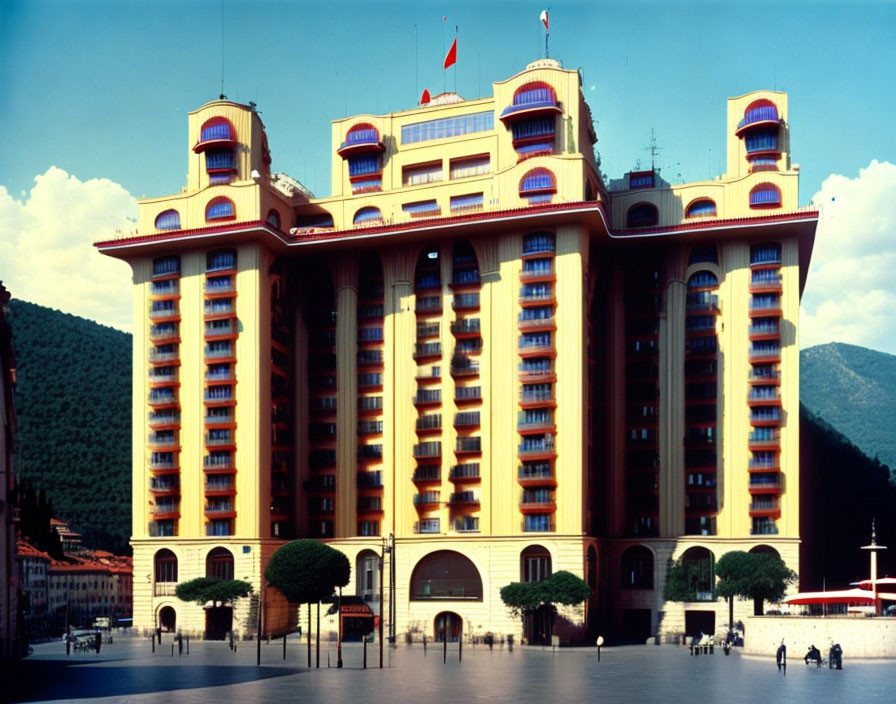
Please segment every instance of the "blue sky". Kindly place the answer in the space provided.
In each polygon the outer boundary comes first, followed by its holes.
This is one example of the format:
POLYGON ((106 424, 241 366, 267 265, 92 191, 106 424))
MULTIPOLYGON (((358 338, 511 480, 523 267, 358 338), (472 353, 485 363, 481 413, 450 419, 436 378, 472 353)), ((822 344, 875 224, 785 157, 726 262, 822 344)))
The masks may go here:
MULTIPOLYGON (((21 255, 23 234, 45 215, 35 212, 41 189, 63 188, 74 203, 80 186, 97 203, 110 198, 109 218, 77 224, 87 244, 122 217, 134 216, 125 197, 174 193, 183 185, 187 158, 186 114, 222 91, 234 100, 257 102, 268 131, 275 170, 288 172, 320 195, 329 194, 329 120, 361 112, 383 112, 412 107, 425 86, 434 94, 446 86, 469 98, 490 94, 490 82, 509 77, 543 52, 542 2, 304 2, 163 0, 27 1, 0 2, 0 122, 6 130, 0 154, 0 257, 4 240, 21 255), (457 70, 442 71, 446 27, 449 42, 459 28, 457 70)), ((652 128, 662 149, 657 164, 669 181, 702 179, 724 171, 725 99, 754 89, 775 88, 789 92, 792 156, 801 166, 801 203, 838 196, 822 187, 832 174, 841 174, 857 198, 871 178, 888 184, 896 157, 896 138, 892 125, 896 107, 892 68, 896 63, 896 2, 695 2, 605 1, 550 3, 551 55, 584 73, 584 92, 595 116, 604 170, 612 179, 650 158, 645 149, 652 128)), ((115 314, 38 299, 25 282, 18 295, 127 328, 128 309, 115 314)), ((99 303, 118 289, 127 298, 127 267, 106 271, 119 282, 93 297, 99 303)), ((890 220, 870 240, 886 249, 863 254, 892 255, 890 220)), ((885 340, 846 340, 896 352, 896 334, 885 340)), ((0 278, 20 283, 8 257, 0 260, 0 278)), ((831 297, 806 291, 811 316, 831 297)), ((896 301, 896 290, 890 286, 880 307, 896 301)), ((54 250, 60 242, 37 235, 45 246, 54 250)), ((73 249, 63 260, 71 266, 81 251, 73 249)), ((875 204, 852 203, 861 213, 875 204)))

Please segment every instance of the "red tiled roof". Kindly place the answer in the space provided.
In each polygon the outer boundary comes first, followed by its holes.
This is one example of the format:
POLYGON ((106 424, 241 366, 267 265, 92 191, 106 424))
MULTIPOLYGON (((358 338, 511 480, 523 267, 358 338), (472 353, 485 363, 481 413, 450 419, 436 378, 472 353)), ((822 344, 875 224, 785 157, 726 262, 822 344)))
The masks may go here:
POLYGON ((38 550, 27 542, 19 538, 17 541, 16 557, 25 557, 41 559, 52 561, 48 554, 38 550))

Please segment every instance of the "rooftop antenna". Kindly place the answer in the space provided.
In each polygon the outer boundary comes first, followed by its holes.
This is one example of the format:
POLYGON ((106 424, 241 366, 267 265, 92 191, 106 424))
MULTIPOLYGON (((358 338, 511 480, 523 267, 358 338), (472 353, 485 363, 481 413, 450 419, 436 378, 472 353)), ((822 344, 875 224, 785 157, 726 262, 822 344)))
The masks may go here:
POLYGON ((220 11, 220 44, 221 78, 221 89, 219 99, 226 100, 227 98, 224 92, 224 0, 221 0, 220 11))
POLYGON ((643 147, 642 151, 646 151, 650 152, 651 158, 651 170, 656 171, 655 163, 658 152, 663 150, 663 148, 658 146, 653 127, 651 128, 650 139, 647 147, 643 147))

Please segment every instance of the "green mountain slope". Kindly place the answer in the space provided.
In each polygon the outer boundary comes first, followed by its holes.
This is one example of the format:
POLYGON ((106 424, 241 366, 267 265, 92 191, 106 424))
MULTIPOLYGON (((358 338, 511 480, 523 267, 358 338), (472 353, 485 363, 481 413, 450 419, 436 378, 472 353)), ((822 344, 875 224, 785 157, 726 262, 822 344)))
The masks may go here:
POLYGON ((807 409, 827 422, 845 436, 868 456, 875 457, 892 468, 896 467, 896 362, 896 356, 856 346, 840 343, 829 343, 801 351, 801 371, 800 396, 807 409))
POLYGON ((8 320, 12 330, 17 366, 15 397, 18 426, 16 442, 16 474, 30 481, 35 488, 45 490, 59 517, 67 519, 88 545, 118 551, 126 548, 130 532, 131 488, 131 336, 88 320, 23 301, 12 300, 8 320))

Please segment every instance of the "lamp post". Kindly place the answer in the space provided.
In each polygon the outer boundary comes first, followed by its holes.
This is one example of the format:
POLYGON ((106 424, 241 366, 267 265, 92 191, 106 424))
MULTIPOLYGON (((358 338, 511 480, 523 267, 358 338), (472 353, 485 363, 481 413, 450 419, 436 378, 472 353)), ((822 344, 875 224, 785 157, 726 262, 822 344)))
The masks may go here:
POLYGON ((390 532, 389 536, 390 568, 389 614, 389 640, 391 645, 395 647, 395 582, 396 578, 395 561, 396 548, 395 543, 394 534, 390 532))
MULTIPOLYGON (((379 561, 379 627, 378 631, 379 649, 379 668, 383 669, 384 625, 385 612, 384 603, 384 567, 385 555, 392 552, 391 542, 392 540, 392 534, 390 533, 389 540, 382 536, 381 554, 379 561)), ((390 614, 391 612, 391 589, 390 591, 390 614)))
POLYGON ((877 552, 887 549, 886 546, 876 544, 876 535, 875 520, 872 518, 872 534, 871 545, 863 546, 860 549, 869 551, 870 555, 870 577, 872 584, 873 597, 876 617, 881 615, 881 604, 878 598, 877 581, 877 552))

